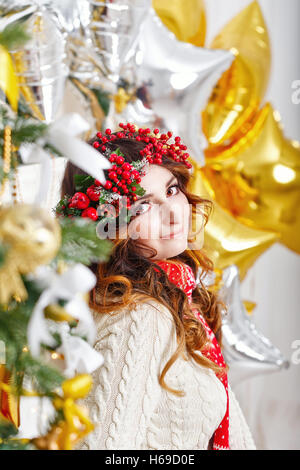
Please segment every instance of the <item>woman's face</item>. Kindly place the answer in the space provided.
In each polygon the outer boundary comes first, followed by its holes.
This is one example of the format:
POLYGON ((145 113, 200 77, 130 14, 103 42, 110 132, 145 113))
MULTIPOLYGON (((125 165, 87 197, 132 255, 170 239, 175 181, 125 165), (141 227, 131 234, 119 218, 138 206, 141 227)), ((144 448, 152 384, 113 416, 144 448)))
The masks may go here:
MULTIPOLYGON (((140 184, 146 191, 144 196, 138 198, 131 209, 134 215, 128 226, 128 235, 132 238, 140 241, 148 247, 153 248, 157 251, 157 255, 151 259, 159 260, 173 257, 181 253, 187 249, 190 220, 190 206, 187 198, 179 188, 177 179, 167 168, 160 165, 151 164, 146 175, 142 177, 140 184)), ((138 247, 138 249, 146 258, 151 256, 150 251, 138 247)))

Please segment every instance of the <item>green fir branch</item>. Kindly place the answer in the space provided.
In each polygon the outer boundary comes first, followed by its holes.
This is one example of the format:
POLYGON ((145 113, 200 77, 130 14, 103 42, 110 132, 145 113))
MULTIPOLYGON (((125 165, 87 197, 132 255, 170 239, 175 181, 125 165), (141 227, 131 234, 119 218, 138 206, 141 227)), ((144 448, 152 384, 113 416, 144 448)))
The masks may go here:
POLYGON ((108 115, 111 98, 110 100, 110 94, 101 89, 91 88, 91 90, 95 95, 98 101, 98 102, 102 109, 106 117, 108 115))
POLYGON ((53 154, 57 156, 58 157, 63 157, 63 154, 58 150, 51 144, 47 142, 46 142, 44 146, 44 149, 50 153, 51 154, 53 154))
POLYGON ((9 439, 7 440, 3 440, 0 444, 0 450, 16 450, 14 451, 21 450, 37 450, 35 446, 34 446, 29 442, 23 441, 19 439, 9 439))
POLYGON ((2 439, 6 439, 10 437, 15 436, 18 432, 18 430, 14 424, 5 419, 1 416, 0 417, 0 437, 1 435, 2 439))
POLYGON ((7 245, 1 244, 0 245, 0 268, 4 265, 7 252, 8 252, 9 248, 7 245))
POLYGON ((74 179, 76 191, 85 192, 88 188, 89 187, 94 184, 95 180, 96 179, 89 175, 84 175, 76 174, 75 176, 74 174, 74 179))
POLYGON ((28 299, 23 302, 16 302, 14 299, 9 305, 9 309, 0 304, 0 338, 5 344, 5 367, 11 372, 13 385, 19 394, 21 391, 23 376, 25 375, 31 378, 35 388, 41 393, 50 396, 56 387, 59 386, 64 378, 60 372, 42 361, 32 357, 27 347, 27 336, 28 324, 35 305, 42 291, 38 288, 34 282, 23 279, 24 284, 28 294, 28 299))
POLYGON ((44 396, 52 397, 54 392, 57 387, 60 387, 65 378, 61 372, 57 369, 48 365, 41 360, 35 358, 31 356, 31 354, 27 353, 22 356, 17 364, 18 368, 21 368, 26 371, 26 375, 30 377, 34 388, 36 391, 44 396))
POLYGON ((34 450, 36 449, 31 443, 24 440, 17 439, 16 436, 18 433, 18 428, 12 423, 0 415, 0 450, 34 450))
POLYGON ((26 30, 26 28, 22 21, 16 21, 16 22, 9 24, 4 30, 0 32, 0 44, 7 49, 10 50, 20 46, 27 42, 30 38, 30 36, 26 30))
POLYGON ((54 212, 56 216, 67 217, 67 216, 76 217, 80 217, 81 213, 81 211, 82 210, 71 207, 69 207, 70 201, 71 203, 72 196, 66 194, 63 197, 57 204, 53 209, 53 213, 54 212))
POLYGON ((10 116, 7 111, 4 107, 0 107, 0 146, 3 146, 4 132, 5 126, 10 126, 12 130, 12 144, 18 148, 22 143, 30 143, 34 142, 39 138, 43 136, 47 130, 48 126, 44 123, 32 118, 25 118, 22 116, 18 116, 14 118, 10 116))
POLYGON ((38 121, 34 122, 33 120, 26 120, 17 118, 16 122, 12 129, 12 141, 15 146, 19 146, 23 143, 32 143, 36 141, 36 140, 44 135, 46 131, 48 126, 44 123, 38 121))
POLYGON ((61 227, 62 237, 62 241, 60 249, 54 261, 55 263, 61 260, 68 262, 81 263, 88 266, 94 262, 104 262, 108 260, 112 249, 112 243, 108 240, 102 240, 97 236, 96 229, 97 223, 88 219, 80 217, 76 217, 72 218, 58 218, 61 227))

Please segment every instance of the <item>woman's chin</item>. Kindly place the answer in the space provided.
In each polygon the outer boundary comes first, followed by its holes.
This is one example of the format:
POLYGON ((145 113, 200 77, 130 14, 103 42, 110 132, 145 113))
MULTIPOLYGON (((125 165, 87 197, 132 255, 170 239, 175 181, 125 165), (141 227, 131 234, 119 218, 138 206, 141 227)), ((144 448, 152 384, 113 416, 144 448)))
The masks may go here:
POLYGON ((174 239, 176 238, 172 239, 163 240, 163 244, 158 251, 158 254, 156 258, 159 259, 170 258, 178 255, 182 253, 187 249, 188 245, 188 240, 186 239, 174 239))

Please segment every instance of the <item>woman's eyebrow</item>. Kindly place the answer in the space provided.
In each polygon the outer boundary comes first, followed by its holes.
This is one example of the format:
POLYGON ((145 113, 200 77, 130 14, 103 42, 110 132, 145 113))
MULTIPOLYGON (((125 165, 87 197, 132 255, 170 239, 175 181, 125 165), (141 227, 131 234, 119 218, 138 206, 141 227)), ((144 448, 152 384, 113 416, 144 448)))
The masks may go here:
MULTIPOLYGON (((154 196, 153 195, 153 193, 148 193, 150 194, 146 194, 141 197, 137 199, 136 199, 135 203, 139 201, 148 197, 154 196)), ((174 175, 173 175, 170 180, 166 183, 166 187, 168 187, 173 181, 177 179, 174 175)))

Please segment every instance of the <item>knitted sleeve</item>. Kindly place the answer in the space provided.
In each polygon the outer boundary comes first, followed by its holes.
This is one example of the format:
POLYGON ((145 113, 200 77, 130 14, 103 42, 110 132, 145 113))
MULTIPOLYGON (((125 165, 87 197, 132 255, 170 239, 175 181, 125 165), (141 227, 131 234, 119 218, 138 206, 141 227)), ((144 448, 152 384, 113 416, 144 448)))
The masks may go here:
POLYGON ((230 449, 235 450, 255 450, 256 448, 254 441, 249 428, 247 424, 243 413, 238 402, 234 393, 229 384, 228 386, 229 398, 229 443, 230 449))
POLYGON ((134 308, 120 310, 116 316, 108 314, 97 314, 100 319, 97 323, 97 339, 94 347, 104 356, 104 363, 98 370, 93 373, 93 389, 87 398, 81 401, 88 409, 95 428, 79 445, 76 449, 140 449, 141 442, 145 434, 146 425, 159 399, 161 388, 158 381, 158 377, 161 371, 160 365, 165 355, 164 350, 170 341, 172 330, 171 314, 164 313, 168 309, 156 308, 159 303, 149 300, 148 302, 140 303, 134 308))

